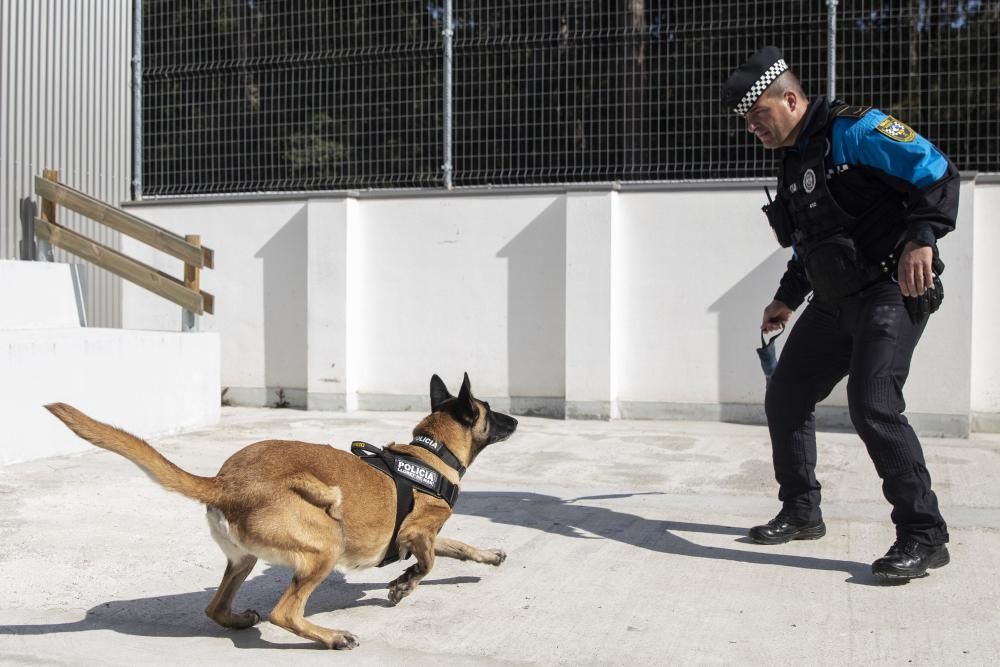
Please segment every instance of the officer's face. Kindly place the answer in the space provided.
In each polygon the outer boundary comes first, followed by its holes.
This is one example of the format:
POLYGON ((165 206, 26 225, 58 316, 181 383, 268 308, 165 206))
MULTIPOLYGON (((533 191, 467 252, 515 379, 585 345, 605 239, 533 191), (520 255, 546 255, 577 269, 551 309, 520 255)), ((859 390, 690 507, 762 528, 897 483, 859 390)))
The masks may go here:
POLYGON ((765 95, 761 97, 745 115, 747 130, 756 136, 766 148, 773 149, 793 145, 795 138, 795 130, 801 115, 795 113, 798 103, 798 98, 791 92, 776 96, 765 95))

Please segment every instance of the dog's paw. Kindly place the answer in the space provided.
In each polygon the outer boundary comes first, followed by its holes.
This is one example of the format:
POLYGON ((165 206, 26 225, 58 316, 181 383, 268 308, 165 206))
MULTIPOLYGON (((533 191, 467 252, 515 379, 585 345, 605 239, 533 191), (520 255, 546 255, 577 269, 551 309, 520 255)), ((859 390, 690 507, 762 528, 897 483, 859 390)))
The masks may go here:
POLYGON ((221 624, 234 629, 245 629, 257 625, 261 620, 261 616, 256 610, 248 609, 240 613, 234 613, 230 615, 225 620, 215 619, 221 624))
POLYGON ((408 571, 389 584, 389 590, 388 599, 390 606, 395 606, 400 601, 411 593, 415 587, 415 584, 412 577, 408 571))
POLYGON ((506 560, 507 556, 503 550, 499 549, 492 549, 486 551, 494 557, 488 563, 494 566, 498 566, 506 560))
POLYGON ((390 606, 396 606, 407 594, 406 586, 393 583, 389 589, 388 599, 390 606))
POLYGON ((349 632, 343 631, 333 641, 330 648, 337 650, 349 650, 359 646, 359 641, 356 636, 349 632))

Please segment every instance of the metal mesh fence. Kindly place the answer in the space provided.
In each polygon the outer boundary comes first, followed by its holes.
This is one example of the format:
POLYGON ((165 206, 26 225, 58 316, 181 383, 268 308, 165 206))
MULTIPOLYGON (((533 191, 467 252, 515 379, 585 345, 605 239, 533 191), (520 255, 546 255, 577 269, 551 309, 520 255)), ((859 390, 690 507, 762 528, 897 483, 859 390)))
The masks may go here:
POLYGON ((827 64, 824 44, 826 9, 820 2, 709 2, 690 0, 657 3, 640 0, 612 3, 598 0, 550 3, 485 0, 456 13, 455 184, 468 185, 614 180, 627 181, 724 178, 769 173, 770 156, 746 137, 739 119, 721 108, 718 88, 728 72, 763 43, 780 44, 803 75, 817 79, 827 64))
POLYGON ((176 194, 357 187, 424 186, 440 183, 441 104, 440 89, 440 35, 422 2, 353 0, 349 2, 247 0, 206 2, 147 0, 143 6, 143 146, 144 194, 176 194))
MULTIPOLYGON (((731 70, 762 44, 779 44, 811 95, 827 91, 828 7, 818 0, 585 0, 539 2, 535 0, 453 0, 450 105, 445 94, 446 0, 291 1, 221 0, 210 2, 148 0, 144 3, 143 190, 145 195, 355 188, 441 187, 447 183, 443 168, 450 150, 454 186, 742 178, 772 175, 773 159, 718 102, 719 85, 731 70)), ((837 95, 855 104, 874 104, 903 119, 941 146, 963 170, 1000 171, 1000 0, 841 0, 837 8, 837 95)))
POLYGON ((838 96, 878 107, 912 126, 950 156, 960 169, 978 171, 1000 171, 1000 2, 983 0, 915 0, 907 2, 890 2, 886 0, 857 0, 841 3, 838 19, 839 66, 836 81, 838 96))

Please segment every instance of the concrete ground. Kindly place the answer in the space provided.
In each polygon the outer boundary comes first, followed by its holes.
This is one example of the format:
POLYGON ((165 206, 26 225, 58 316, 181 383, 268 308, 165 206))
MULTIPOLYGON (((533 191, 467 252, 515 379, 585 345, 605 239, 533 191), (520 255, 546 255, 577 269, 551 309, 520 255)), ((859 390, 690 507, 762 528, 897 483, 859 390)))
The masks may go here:
MULTIPOLYGON (((906 586, 880 586, 870 574, 870 562, 886 551, 894 536, 878 480, 861 442, 852 433, 820 434, 820 469, 828 534, 823 540, 763 548, 745 540, 746 527, 770 518, 777 510, 765 428, 714 423, 623 421, 611 423, 524 418, 515 437, 486 451, 468 473, 455 512, 441 533, 481 547, 503 547, 509 558, 500 568, 441 559, 413 595, 391 609, 386 602, 386 583, 401 573, 402 564, 331 577, 312 597, 306 611, 316 623, 350 630, 361 639, 359 648, 335 656, 266 622, 237 632, 217 627, 202 613, 224 569, 224 557, 209 536, 200 506, 162 490, 126 460, 100 450, 0 468, 0 660, 1 664, 198 665, 352 664, 467 665, 517 663, 544 665, 802 664, 815 665, 1000 665, 1000 578, 1000 435, 977 435, 969 440, 925 439, 928 466, 951 531, 952 564, 906 586)), ((247 443, 271 437, 330 443, 345 450, 355 438, 378 444, 407 440, 418 413, 329 413, 227 407, 219 427, 152 440, 166 456, 191 472, 211 475, 228 455, 247 443)), ((236 609, 254 608, 266 615, 289 580, 289 570, 260 563, 237 597, 236 609)))

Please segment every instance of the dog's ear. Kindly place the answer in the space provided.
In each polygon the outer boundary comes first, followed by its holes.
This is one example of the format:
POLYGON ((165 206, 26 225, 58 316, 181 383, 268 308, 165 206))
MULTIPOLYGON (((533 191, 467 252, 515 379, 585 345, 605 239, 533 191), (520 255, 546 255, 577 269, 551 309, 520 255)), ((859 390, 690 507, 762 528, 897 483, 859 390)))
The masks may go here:
POLYGON ((460 392, 457 399, 453 414, 462 422, 470 425, 474 424, 479 414, 474 401, 471 389, 471 384, 467 372, 465 372, 463 381, 460 392))
POLYGON ((453 398, 446 386, 438 375, 434 374, 431 379, 430 384, 430 388, 431 408, 432 412, 437 411, 446 400, 453 398))

